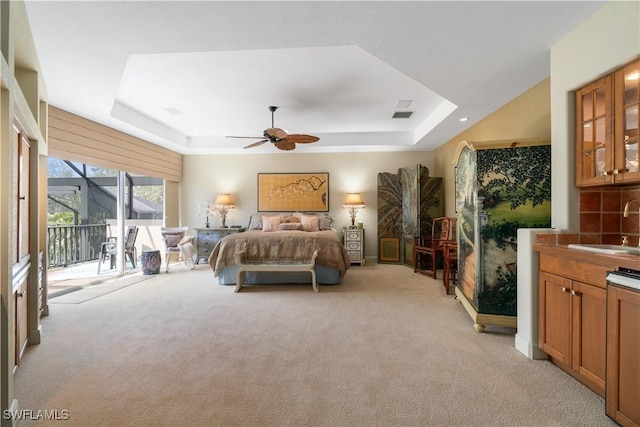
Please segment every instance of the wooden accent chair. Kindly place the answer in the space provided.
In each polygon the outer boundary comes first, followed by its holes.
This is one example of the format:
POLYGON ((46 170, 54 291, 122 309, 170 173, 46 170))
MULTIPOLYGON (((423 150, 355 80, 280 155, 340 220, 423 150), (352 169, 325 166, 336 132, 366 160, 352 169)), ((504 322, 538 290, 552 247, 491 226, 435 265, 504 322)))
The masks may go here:
POLYGON ((452 242, 446 242, 444 250, 444 260, 443 283, 447 296, 449 293, 450 283, 451 281, 455 285, 456 280, 457 276, 458 256, 458 247, 456 241, 452 242))
MULTIPOLYGON (((117 239, 114 237, 109 237, 107 241, 101 244, 101 250, 99 255, 98 268, 98 274, 100 274, 101 266, 108 255, 110 258, 110 269, 116 268, 115 267, 118 249, 117 246, 117 239)), ((137 251, 135 245, 136 240, 139 229, 137 226, 129 226, 126 233, 125 240, 125 247, 124 251, 125 259, 128 257, 133 268, 136 268, 137 251)))
POLYGON ((445 242, 455 241, 455 234, 456 218, 446 217, 438 217, 433 220, 432 227, 431 236, 418 236, 414 237, 413 259, 414 272, 425 274, 431 276, 435 279, 438 262, 444 259, 445 242))

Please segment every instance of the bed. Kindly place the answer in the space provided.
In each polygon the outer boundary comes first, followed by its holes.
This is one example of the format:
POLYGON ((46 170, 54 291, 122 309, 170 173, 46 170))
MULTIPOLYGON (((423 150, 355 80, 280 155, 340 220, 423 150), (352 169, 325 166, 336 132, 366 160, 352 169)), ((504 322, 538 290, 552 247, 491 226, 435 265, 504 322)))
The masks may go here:
MULTIPOLYGON (((220 285, 235 285, 238 267, 235 263, 235 253, 244 251, 248 261, 266 263, 289 262, 309 262, 315 250, 319 250, 314 269, 316 273, 317 283, 325 285, 340 284, 350 265, 350 259, 344 248, 338 232, 329 226, 330 222, 322 222, 327 217, 323 214, 317 215, 297 214, 298 221, 293 220, 294 215, 261 215, 252 218, 247 231, 226 236, 217 243, 211 253, 208 261, 220 285)), ((311 283, 310 274, 303 272, 258 272, 246 272, 245 284, 273 284, 284 283, 288 284, 311 283)))

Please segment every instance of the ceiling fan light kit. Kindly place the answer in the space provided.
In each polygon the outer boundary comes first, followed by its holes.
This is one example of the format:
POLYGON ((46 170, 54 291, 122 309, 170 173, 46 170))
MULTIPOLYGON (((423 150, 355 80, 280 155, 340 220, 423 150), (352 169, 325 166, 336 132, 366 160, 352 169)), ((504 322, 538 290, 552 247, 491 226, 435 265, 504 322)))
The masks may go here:
MULTIPOLYGON (((266 138, 243 147, 245 149, 256 147, 268 142, 273 143, 275 147, 281 150, 286 151, 295 150, 296 144, 305 143, 312 143, 316 142, 320 139, 315 136, 303 134, 287 134, 287 132, 282 129, 274 127, 274 114, 278 107, 276 106, 269 106, 272 116, 271 128, 265 129, 262 136, 266 138)), ((259 137, 227 136, 230 138, 261 138, 259 137)))

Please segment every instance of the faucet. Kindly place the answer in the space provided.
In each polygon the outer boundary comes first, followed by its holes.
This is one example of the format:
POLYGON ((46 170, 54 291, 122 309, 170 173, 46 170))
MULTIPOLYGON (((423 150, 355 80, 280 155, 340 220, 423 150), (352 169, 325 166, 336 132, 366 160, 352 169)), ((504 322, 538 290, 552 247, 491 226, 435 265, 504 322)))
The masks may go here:
MULTIPOLYGON (((639 206, 639 229, 640 227, 640 199, 634 199, 627 201, 624 207, 623 216, 625 218, 629 217, 630 211, 629 213, 629 208, 631 204, 631 203, 636 202, 639 206)), ((640 249, 640 239, 639 237, 638 246, 640 249)))

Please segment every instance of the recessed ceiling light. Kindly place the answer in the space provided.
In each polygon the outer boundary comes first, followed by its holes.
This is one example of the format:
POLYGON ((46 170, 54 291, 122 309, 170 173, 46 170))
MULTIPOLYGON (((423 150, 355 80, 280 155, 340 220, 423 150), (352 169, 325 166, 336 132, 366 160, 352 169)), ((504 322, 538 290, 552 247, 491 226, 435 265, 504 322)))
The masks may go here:
POLYGON ((468 120, 468 118, 466 117, 461 118, 459 120, 460 122, 464 122, 468 120))
POLYGON ((171 106, 172 107, 163 107, 167 112, 173 115, 181 115, 184 113, 175 107, 171 106))
POLYGON ((405 109, 409 108, 409 107, 412 102, 412 100, 398 100, 396 105, 395 109, 405 109))

